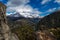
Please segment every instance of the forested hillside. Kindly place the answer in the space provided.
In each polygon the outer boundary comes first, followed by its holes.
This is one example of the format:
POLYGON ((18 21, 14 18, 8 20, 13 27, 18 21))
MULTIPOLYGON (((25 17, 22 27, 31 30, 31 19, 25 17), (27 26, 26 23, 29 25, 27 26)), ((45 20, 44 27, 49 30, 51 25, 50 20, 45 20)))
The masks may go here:
POLYGON ((51 14, 47 16, 46 16, 42 19, 41 19, 37 25, 37 30, 47 30, 51 32, 55 35, 58 40, 60 40, 60 11, 55 11, 57 12, 54 12, 51 14))
POLYGON ((35 24, 32 22, 26 19, 21 19, 14 21, 8 20, 8 25, 10 26, 12 33, 14 33, 18 36, 20 40, 35 40, 36 39, 35 32, 35 24))

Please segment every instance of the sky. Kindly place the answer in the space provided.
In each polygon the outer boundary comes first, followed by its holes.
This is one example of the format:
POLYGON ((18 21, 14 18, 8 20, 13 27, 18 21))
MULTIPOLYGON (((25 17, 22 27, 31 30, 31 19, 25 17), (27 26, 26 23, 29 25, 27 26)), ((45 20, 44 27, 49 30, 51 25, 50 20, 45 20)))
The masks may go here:
POLYGON ((30 18, 34 17, 34 18, 38 17, 39 18, 43 18, 43 17, 48 15, 55 11, 60 10, 60 0, 0 0, 0 1, 6 5, 7 7, 6 11, 6 15, 10 15, 13 14, 18 13, 23 16, 26 17, 30 17, 30 18))

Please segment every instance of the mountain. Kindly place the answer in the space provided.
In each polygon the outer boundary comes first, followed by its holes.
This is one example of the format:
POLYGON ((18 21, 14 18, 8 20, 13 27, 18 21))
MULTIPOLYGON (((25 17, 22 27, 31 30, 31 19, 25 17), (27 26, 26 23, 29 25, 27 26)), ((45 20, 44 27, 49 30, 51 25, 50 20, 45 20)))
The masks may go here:
POLYGON ((11 29, 13 29, 24 26, 25 25, 27 25, 31 27, 35 30, 35 27, 37 24, 41 19, 42 18, 26 18, 21 15, 18 13, 14 14, 12 14, 8 16, 7 17, 8 25, 9 25, 11 29))
POLYGON ((17 13, 9 15, 7 17, 9 20, 14 21, 23 19, 27 20, 26 19, 34 23, 36 23, 42 18, 27 18, 21 15, 17 12, 17 13))
POLYGON ((12 14, 7 16, 7 18, 13 21, 24 18, 24 17, 17 12, 18 13, 12 14))
POLYGON ((14 33, 18 36, 19 40, 30 40, 28 39, 33 40, 35 40, 35 23, 34 23, 27 18, 25 18, 19 15, 19 17, 15 17, 15 14, 14 16, 10 16, 8 17, 7 15, 7 19, 8 23, 6 24, 8 24, 10 28, 12 33, 14 33), (11 20, 11 18, 12 18, 12 19, 11 20), (13 20, 13 18, 14 18, 14 19, 13 20), (17 19, 16 20, 16 18, 17 18, 17 19))
POLYGON ((51 15, 46 16, 40 20, 37 26, 37 29, 41 29, 43 26, 43 30, 45 27, 46 29, 49 28, 54 27, 52 28, 60 27, 60 11, 57 11, 50 14, 51 15))
MULTIPOLYGON (((35 40, 36 37, 35 36, 36 34, 35 33, 37 33, 38 32, 38 36, 41 31, 43 34, 45 39, 45 35, 48 35, 48 37, 50 37, 51 38, 51 35, 55 35, 52 38, 56 36, 57 37, 57 39, 60 39, 60 30, 59 29, 57 29, 57 27, 60 27, 60 11, 57 11, 57 12, 52 13, 49 15, 44 17, 44 18, 41 19, 41 18, 26 18, 22 16, 18 12, 17 14, 12 14, 13 15, 7 16, 7 21, 8 21, 8 24, 11 29, 11 30, 13 33, 16 33, 18 35, 19 39, 25 40, 24 39, 29 40, 30 38, 32 40, 34 39, 35 40), (54 30, 52 30, 50 28, 56 28, 54 30), (49 34, 50 32, 53 32, 53 34, 49 34), (38 32, 40 30, 40 32, 38 32), (46 34, 44 34, 45 32, 46 34), (28 35, 26 36, 26 35, 28 35), (23 38, 25 38, 23 39, 23 38), (12 19, 11 19, 12 18, 12 19), (22 35, 23 34, 23 35, 22 35), (35 35, 34 35, 35 34, 35 35), (50 35, 50 36, 49 35, 50 35)), ((39 38, 39 37, 38 38, 39 38)), ((55 39, 55 38, 54 39, 55 39)))

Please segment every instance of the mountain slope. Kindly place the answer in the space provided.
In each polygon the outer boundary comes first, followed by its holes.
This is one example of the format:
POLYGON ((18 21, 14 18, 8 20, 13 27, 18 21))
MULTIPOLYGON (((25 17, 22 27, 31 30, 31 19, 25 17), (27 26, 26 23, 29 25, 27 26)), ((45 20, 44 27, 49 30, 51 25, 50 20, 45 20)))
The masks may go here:
MULTIPOLYGON (((41 35, 41 32, 43 32, 44 35, 47 35, 48 32, 48 35, 50 35, 49 38, 52 35, 53 35, 52 38, 54 38, 54 40, 60 40, 60 11, 57 11, 50 14, 50 15, 46 16, 39 21, 39 23, 37 24, 37 26, 36 26, 36 31, 39 31, 40 30, 39 34, 41 35), (44 34, 46 29, 46 30, 47 33, 46 34, 44 34), (43 32, 44 31, 44 32, 43 32), (49 34, 50 33, 50 34, 49 34)), ((44 37, 41 38, 44 39, 44 37)), ((51 39, 51 38, 50 38, 51 39)))
POLYGON ((14 32, 19 38, 19 40, 35 40, 35 24, 27 19, 18 19, 20 20, 16 20, 14 21, 8 20, 8 24, 13 34, 14 32))
POLYGON ((49 27, 47 28, 54 27, 60 27, 60 11, 56 11, 58 12, 55 12, 49 15, 44 17, 44 18, 40 20, 38 24, 38 28, 45 27, 49 27))

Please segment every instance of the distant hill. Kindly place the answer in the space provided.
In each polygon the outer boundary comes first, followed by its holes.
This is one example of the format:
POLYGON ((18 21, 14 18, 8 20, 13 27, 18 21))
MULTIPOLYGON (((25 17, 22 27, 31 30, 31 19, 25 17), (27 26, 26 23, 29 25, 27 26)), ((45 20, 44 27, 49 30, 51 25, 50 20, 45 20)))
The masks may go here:
POLYGON ((50 14, 51 15, 46 16, 40 20, 37 26, 37 30, 38 29, 44 28, 42 29, 47 28, 45 29, 53 27, 55 27, 53 28, 60 27, 60 11, 57 11, 50 14))

